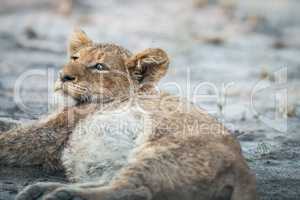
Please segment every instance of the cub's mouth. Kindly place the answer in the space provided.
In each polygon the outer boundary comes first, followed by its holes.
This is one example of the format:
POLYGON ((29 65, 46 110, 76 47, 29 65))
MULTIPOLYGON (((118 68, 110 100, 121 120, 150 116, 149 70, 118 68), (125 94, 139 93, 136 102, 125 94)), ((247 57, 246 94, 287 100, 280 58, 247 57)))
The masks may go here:
POLYGON ((86 103, 91 101, 91 96, 88 88, 72 82, 62 82, 61 80, 57 80, 55 83, 54 87, 54 91, 62 94, 65 96, 67 96, 73 98, 77 103, 78 104, 86 103))
POLYGON ((78 84, 71 82, 62 82, 61 80, 57 80, 55 83, 54 88, 54 92, 60 96, 63 96, 68 103, 70 98, 74 100, 70 103, 72 105, 71 106, 89 103, 100 103, 102 104, 110 102, 114 99, 110 93, 110 92, 105 91, 105 92, 101 91, 97 91, 93 93, 88 87, 78 84))

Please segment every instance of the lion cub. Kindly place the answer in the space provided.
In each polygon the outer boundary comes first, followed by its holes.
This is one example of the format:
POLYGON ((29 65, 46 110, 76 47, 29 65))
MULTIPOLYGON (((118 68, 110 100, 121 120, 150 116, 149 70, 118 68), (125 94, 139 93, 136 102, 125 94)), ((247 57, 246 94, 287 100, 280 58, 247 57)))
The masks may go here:
POLYGON ((126 200, 217 200, 221 199, 236 200, 252 200, 256 199, 255 177, 251 173, 241 153, 240 145, 228 132, 223 126, 201 109, 172 95, 155 90, 155 85, 167 72, 169 61, 167 54, 162 49, 147 49, 139 53, 134 54, 119 46, 112 44, 97 44, 91 41, 83 31, 77 30, 71 38, 69 48, 70 60, 61 70, 55 89, 58 95, 72 103, 65 106, 47 118, 33 124, 14 129, 0 135, 0 164, 19 166, 41 166, 47 170, 65 170, 69 180, 77 184, 45 183, 40 183, 27 187, 17 196, 17 200, 35 200, 39 199, 48 200, 126 200))

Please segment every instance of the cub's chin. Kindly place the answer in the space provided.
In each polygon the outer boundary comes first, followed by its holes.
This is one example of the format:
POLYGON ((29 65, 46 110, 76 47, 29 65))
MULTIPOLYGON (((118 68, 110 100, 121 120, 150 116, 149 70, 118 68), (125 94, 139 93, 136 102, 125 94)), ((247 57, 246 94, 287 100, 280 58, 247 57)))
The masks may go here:
POLYGON ((53 97, 51 102, 50 109, 52 111, 58 110, 62 110, 62 109, 74 106, 78 104, 78 101, 77 101, 72 97, 71 96, 66 94, 61 91, 57 91, 53 93, 53 97))

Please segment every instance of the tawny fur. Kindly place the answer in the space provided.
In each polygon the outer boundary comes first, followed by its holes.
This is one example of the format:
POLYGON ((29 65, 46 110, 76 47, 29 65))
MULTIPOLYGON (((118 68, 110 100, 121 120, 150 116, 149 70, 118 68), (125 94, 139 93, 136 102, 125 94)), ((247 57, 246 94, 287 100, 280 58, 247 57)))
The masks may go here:
POLYGON ((58 92, 73 99, 76 105, 67 106, 37 123, 8 131, 0 135, 0 164, 19 166, 41 166, 48 170, 55 170, 64 169, 69 179, 77 184, 66 185, 58 183, 38 183, 23 190, 18 196, 18 200, 34 200, 41 197, 45 200, 57 199, 62 200, 78 199, 91 200, 120 200, 131 199, 140 200, 144 199, 163 200, 256 200, 255 187, 255 178, 250 171, 242 155, 240 145, 229 133, 224 126, 199 108, 172 95, 154 90, 155 85, 167 72, 169 61, 166 53, 160 49, 147 49, 136 55, 119 46, 111 44, 95 44, 81 31, 76 31, 71 38, 69 49, 70 61, 63 67, 56 85, 58 92))

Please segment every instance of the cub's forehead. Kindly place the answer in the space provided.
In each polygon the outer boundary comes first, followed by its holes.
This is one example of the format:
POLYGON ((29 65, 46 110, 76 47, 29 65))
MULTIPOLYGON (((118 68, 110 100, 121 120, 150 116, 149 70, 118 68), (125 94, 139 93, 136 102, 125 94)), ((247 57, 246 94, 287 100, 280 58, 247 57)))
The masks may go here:
POLYGON ((80 49, 76 54, 75 52, 75 56, 82 58, 86 58, 89 57, 93 58, 98 59, 102 56, 103 56, 105 52, 102 49, 95 46, 87 46, 89 47, 84 47, 80 49))
POLYGON ((77 54, 78 57, 92 57, 98 59, 103 56, 107 54, 125 58, 128 58, 133 55, 132 54, 130 51, 120 46, 113 44, 93 44, 93 45, 81 48, 75 55, 77 54))
POLYGON ((98 49, 99 47, 103 52, 108 53, 116 54, 127 57, 131 56, 133 54, 130 51, 123 47, 118 45, 112 44, 97 44, 95 45, 98 49))

